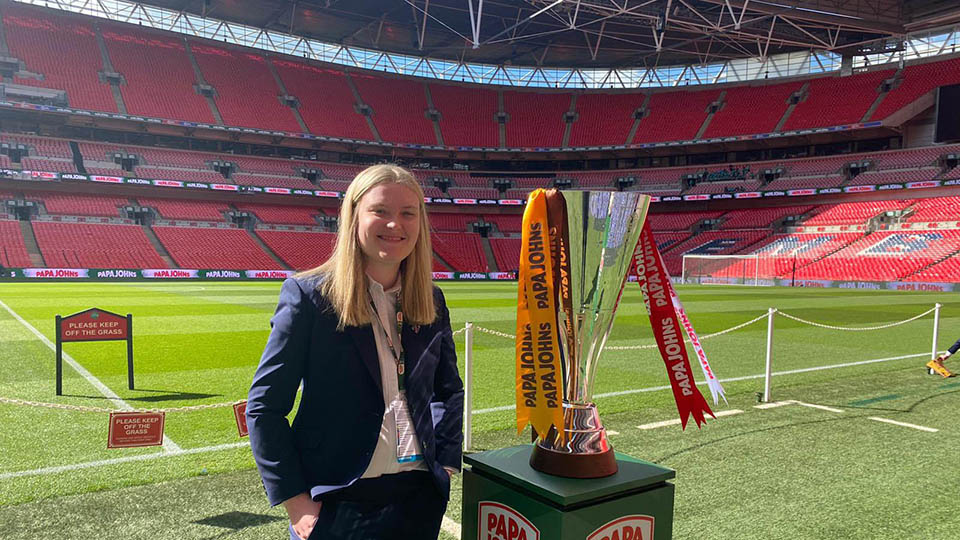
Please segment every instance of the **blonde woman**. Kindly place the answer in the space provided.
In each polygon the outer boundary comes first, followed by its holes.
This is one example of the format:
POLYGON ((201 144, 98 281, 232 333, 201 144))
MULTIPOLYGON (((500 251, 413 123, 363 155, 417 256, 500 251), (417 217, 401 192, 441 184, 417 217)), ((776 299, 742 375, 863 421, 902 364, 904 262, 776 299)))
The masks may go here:
POLYGON ((395 165, 377 165, 360 172, 347 189, 339 214, 340 227, 332 256, 321 266, 284 281, 271 332, 249 393, 247 415, 251 446, 270 504, 283 504, 290 519, 290 539, 436 539, 449 494, 450 477, 461 468, 463 390, 444 296, 431 282, 432 254, 422 189, 409 172, 395 165), (302 381, 300 402, 292 424, 286 421, 302 381))

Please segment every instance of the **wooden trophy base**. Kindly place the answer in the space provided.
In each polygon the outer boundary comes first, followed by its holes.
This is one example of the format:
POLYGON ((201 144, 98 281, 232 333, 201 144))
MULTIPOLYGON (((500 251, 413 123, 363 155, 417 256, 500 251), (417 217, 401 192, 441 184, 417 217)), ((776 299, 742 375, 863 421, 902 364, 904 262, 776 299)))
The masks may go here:
POLYGON ((531 467, 538 471, 555 476, 584 479, 606 477, 615 474, 618 470, 615 454, 612 447, 601 453, 575 454, 547 449, 535 443, 529 462, 531 467))

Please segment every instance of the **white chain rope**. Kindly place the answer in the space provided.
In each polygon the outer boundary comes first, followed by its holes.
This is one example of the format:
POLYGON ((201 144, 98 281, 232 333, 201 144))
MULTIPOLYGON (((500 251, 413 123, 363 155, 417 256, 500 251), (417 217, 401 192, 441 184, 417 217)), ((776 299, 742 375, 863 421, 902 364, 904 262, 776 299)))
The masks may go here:
POLYGON ((932 308, 924 312, 913 317, 904 320, 882 325, 867 327, 846 327, 830 325, 806 320, 775 309, 776 313, 786 318, 805 324, 817 327, 835 330, 848 331, 868 331, 885 329, 905 324, 921 318, 935 311, 937 308, 932 308))
MULTIPOLYGON (((762 320, 768 316, 766 313, 753 319, 721 331, 699 337, 701 341, 726 334, 738 330, 762 320)), ((606 346, 604 350, 637 350, 658 348, 655 342, 654 344, 627 346, 606 346)), ((515 339, 516 335, 509 334, 478 326, 474 326, 475 330, 492 335, 509 339, 515 339)), ((687 339, 687 343, 691 342, 687 339)))
POLYGON ((14 405, 46 408, 85 412, 97 412, 101 413, 122 412, 161 412, 165 413, 194 411, 227 407, 231 407, 239 402, 199 405, 157 409, 140 409, 126 410, 98 407, 28 401, 14 398, 9 398, 0 396, 0 403, 4 403, 14 405))

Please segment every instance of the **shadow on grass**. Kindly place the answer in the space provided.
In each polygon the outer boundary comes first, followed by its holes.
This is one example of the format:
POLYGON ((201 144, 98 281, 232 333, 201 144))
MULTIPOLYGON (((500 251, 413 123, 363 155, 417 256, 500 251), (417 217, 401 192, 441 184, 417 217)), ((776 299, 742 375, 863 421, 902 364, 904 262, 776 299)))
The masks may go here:
MULTIPOLYGON (((164 390, 159 390, 136 388, 134 392, 155 392, 159 395, 132 397, 128 397, 122 398, 126 401, 133 402, 145 402, 149 403, 158 402, 184 400, 196 400, 217 397, 221 397, 223 394, 210 394, 183 392, 176 392, 164 390)), ((62 396, 67 397, 100 400, 110 400, 111 398, 101 395, 92 395, 72 394, 64 393, 62 396)))
POLYGON ((258 514, 246 512, 234 511, 193 521, 192 523, 228 529, 222 533, 208 537, 204 540, 212 540, 230 535, 236 531, 250 527, 255 527, 278 521, 283 521, 283 518, 264 514, 258 514))

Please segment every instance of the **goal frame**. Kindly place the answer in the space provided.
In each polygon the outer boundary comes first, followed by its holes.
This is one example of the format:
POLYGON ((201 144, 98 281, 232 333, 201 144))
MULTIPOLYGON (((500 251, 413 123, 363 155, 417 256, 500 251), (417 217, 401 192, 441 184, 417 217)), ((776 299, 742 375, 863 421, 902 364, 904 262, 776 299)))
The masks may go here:
POLYGON ((725 255, 683 254, 681 276, 682 283, 689 284, 730 285, 745 285, 760 286, 760 281, 759 274, 761 257, 757 254, 725 255), (728 281, 729 278, 716 278, 712 279, 706 276, 698 275, 694 278, 689 277, 688 270, 694 268, 697 260, 702 261, 745 260, 753 260, 753 275, 742 274, 742 280, 738 282, 728 281), (707 277, 706 282, 703 278, 707 277))

